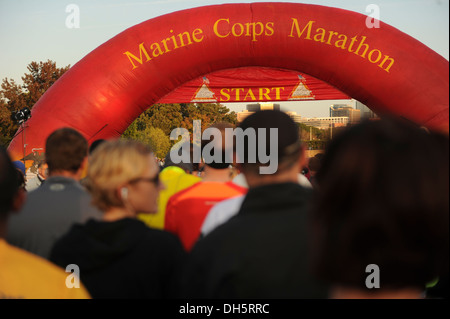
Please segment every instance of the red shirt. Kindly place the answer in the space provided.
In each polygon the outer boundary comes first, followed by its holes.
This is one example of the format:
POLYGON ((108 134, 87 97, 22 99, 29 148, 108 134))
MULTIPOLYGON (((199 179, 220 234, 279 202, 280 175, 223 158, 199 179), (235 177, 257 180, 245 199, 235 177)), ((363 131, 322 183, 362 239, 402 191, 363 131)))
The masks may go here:
POLYGON ((173 195, 169 200, 166 208, 165 223, 165 229, 177 235, 180 239, 186 251, 190 251, 200 235, 200 230, 203 222, 207 214, 212 207, 219 202, 229 198, 241 195, 246 193, 247 189, 230 182, 225 183, 217 182, 200 182, 173 195))

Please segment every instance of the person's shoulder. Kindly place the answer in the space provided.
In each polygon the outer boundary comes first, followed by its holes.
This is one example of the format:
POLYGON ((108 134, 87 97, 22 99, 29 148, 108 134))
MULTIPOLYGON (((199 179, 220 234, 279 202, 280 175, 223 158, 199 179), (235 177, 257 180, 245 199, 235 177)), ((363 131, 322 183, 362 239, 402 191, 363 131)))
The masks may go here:
POLYGON ((217 197, 227 198, 236 196, 247 193, 247 189, 238 185, 237 185, 230 181, 226 182, 219 182, 203 181, 191 186, 189 194, 194 196, 205 197, 209 198, 212 197, 217 197))
POLYGON ((160 229, 153 228, 148 226, 144 224, 141 230, 144 234, 144 238, 149 241, 154 241, 156 237, 158 239, 156 240, 172 243, 175 241, 177 241, 178 237, 170 232, 160 229))
POLYGON ((54 299, 59 298, 65 299, 72 298, 81 298, 83 299, 90 298, 89 294, 81 284, 79 289, 70 289, 66 283, 66 278, 70 275, 61 268, 43 258, 21 249, 8 244, 3 241, 0 244, 2 258, 6 260, 0 267, 2 274, 6 276, 5 282, 1 283, 2 290, 10 293, 12 297, 25 298, 50 298, 54 299))
POLYGON ((209 220, 214 221, 212 220, 220 219, 224 216, 235 215, 239 209, 246 195, 242 194, 237 196, 226 199, 214 205, 210 210, 207 215, 205 219, 205 224, 209 220))
POLYGON ((6 253, 10 262, 17 267, 17 273, 24 267, 33 269, 33 272, 38 273, 46 273, 46 275, 52 275, 61 276, 61 269, 45 259, 15 246, 7 244, 6 253))
POLYGON ((234 181, 230 181, 225 183, 226 186, 235 190, 239 192, 244 194, 245 193, 248 191, 248 188, 241 185, 236 184, 234 181))
POLYGON ((80 182, 72 178, 65 177, 61 176, 54 176, 48 178, 40 187, 33 192, 37 196, 41 196, 47 193, 55 193, 59 192, 64 193, 70 193, 74 195, 79 195, 83 196, 86 195, 90 195, 80 182))
POLYGON ((200 186, 201 186, 202 182, 197 182, 173 194, 169 199, 168 204, 173 204, 179 201, 192 196, 192 194, 195 194, 200 186))
POLYGON ((210 210, 216 209, 220 209, 219 210, 224 208, 226 209, 231 206, 243 204, 242 203, 245 197, 245 194, 241 194, 236 196, 235 196, 224 200, 213 206, 214 207, 210 210))
POLYGON ((174 239, 172 238, 177 238, 177 236, 171 233, 164 230, 151 227, 146 224, 141 220, 134 218, 125 218, 122 222, 126 223, 129 230, 130 231, 141 234, 142 240, 149 241, 170 241, 174 239))
POLYGON ((147 247, 149 246, 154 247, 158 247, 163 252, 168 250, 177 251, 184 251, 183 247, 181 242, 177 236, 167 231, 159 229, 148 227, 147 225, 143 225, 144 227, 140 230, 143 234, 141 242, 141 246, 147 247))
POLYGON ((89 219, 83 223, 78 222, 74 222, 64 234, 57 238, 53 246, 53 249, 60 248, 64 249, 65 245, 75 245, 79 244, 81 239, 84 239, 89 230, 88 230, 92 223, 97 223, 98 221, 94 219, 89 219))
POLYGON ((208 256, 220 255, 224 247, 229 247, 230 243, 234 241, 233 237, 235 225, 231 225, 227 222, 219 225, 210 231, 202 235, 197 241, 190 252, 190 256, 203 256, 210 255, 208 256))
POLYGON ((25 189, 29 192, 36 190, 41 184, 41 182, 38 177, 35 177, 30 179, 26 182, 25 189))
POLYGON ((200 177, 192 175, 193 174, 183 174, 176 177, 174 178, 177 180, 177 184, 179 187, 183 187, 183 188, 192 186, 194 184, 201 182, 202 180, 200 177))
POLYGON ((227 221, 238 213, 242 200, 244 196, 239 196, 231 199, 220 202, 212 207, 206 216, 203 222, 201 229, 201 233, 204 237, 219 226, 227 221))

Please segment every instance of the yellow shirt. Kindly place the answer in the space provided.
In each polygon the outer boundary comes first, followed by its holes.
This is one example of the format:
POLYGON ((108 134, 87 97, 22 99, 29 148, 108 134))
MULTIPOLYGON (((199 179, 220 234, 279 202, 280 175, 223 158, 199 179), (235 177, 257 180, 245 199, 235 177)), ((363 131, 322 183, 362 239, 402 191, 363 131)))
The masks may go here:
POLYGON ((158 200, 158 212, 155 214, 138 214, 137 218, 142 221, 150 227, 160 229, 164 229, 165 214, 166 210, 167 203, 170 197, 176 193, 201 181, 201 178, 187 173, 179 167, 173 167, 169 166, 161 171, 160 176, 160 180, 164 183, 165 189, 161 191, 158 200))
POLYGON ((72 272, 67 273, 62 269, 42 258, 8 244, 4 239, 0 239, 0 299, 87 299, 91 296, 80 282, 80 288, 68 288, 66 285, 66 279, 71 275, 69 283, 74 283, 72 272))

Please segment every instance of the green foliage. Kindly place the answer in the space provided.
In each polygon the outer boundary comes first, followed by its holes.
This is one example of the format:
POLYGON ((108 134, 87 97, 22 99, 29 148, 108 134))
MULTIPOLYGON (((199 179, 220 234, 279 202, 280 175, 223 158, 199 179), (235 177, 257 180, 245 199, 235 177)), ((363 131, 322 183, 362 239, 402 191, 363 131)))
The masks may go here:
POLYGON ((233 124, 237 124, 237 117, 235 112, 230 112, 228 108, 217 103, 194 104, 192 103, 182 103, 180 104, 154 104, 141 114, 127 129, 122 136, 124 138, 130 138, 144 141, 143 136, 141 132, 150 127, 159 128, 167 137, 171 147, 181 139, 181 137, 175 141, 171 141, 169 137, 172 130, 180 127, 189 130, 192 142, 193 130, 193 120, 201 120, 202 131, 214 123, 221 122, 228 122, 233 124))
POLYGON ((161 129, 168 137, 172 130, 180 126, 183 119, 181 111, 182 107, 180 104, 155 104, 143 112, 144 116, 140 118, 139 124, 141 129, 147 126, 152 126, 161 129))
POLYGON ((189 131, 192 137, 193 131, 193 120, 201 120, 202 131, 207 128, 211 125, 215 123, 222 122, 227 122, 233 124, 237 124, 237 116, 235 112, 231 112, 228 108, 218 103, 204 103, 194 104, 191 103, 187 104, 182 104, 182 112, 183 120, 181 124, 181 127, 185 128, 189 131))
POLYGON ((142 130, 135 129, 137 125, 135 121, 127 130, 122 136, 122 138, 127 139, 132 139, 137 140, 141 142, 150 146, 154 152, 155 156, 159 158, 164 158, 169 151, 171 147, 171 143, 169 137, 164 133, 162 129, 149 126, 142 130))
POLYGON ((301 140, 306 144, 307 149, 314 150, 320 149, 324 149, 327 143, 330 139, 330 129, 321 129, 311 126, 309 126, 303 123, 298 123, 299 128, 299 132, 301 140))
POLYGON ((300 135, 300 136, 303 141, 314 140, 329 140, 330 138, 330 134, 329 129, 321 129, 311 126, 309 126, 303 123, 297 123, 299 127, 300 135))
POLYGON ((145 129, 145 125, 141 130, 139 130, 140 124, 140 118, 144 116, 144 114, 142 114, 130 125, 129 126, 121 136, 121 138, 126 139, 131 139, 138 140, 138 136, 140 136, 140 132, 145 129))
POLYGON ((148 140, 150 145, 154 151, 155 155, 159 158, 164 158, 169 151, 171 146, 171 143, 169 137, 164 132, 164 131, 159 128, 151 127, 150 127, 143 131, 148 133, 148 140))
POLYGON ((70 65, 62 68, 57 68, 55 62, 49 60, 46 62, 31 62, 27 67, 29 73, 25 73, 22 78, 23 85, 17 84, 14 79, 10 79, 6 78, 2 80, 0 92, 0 144, 6 147, 12 139, 19 126, 11 120, 11 112, 20 110, 27 106, 31 110, 35 104, 40 98, 70 67, 70 65))
POLYGON ((326 146, 329 141, 327 140, 307 140, 309 141, 304 141, 307 147, 307 149, 312 150, 324 150, 326 146))
POLYGON ((346 127, 337 127, 330 129, 321 129, 311 126, 306 125, 302 123, 298 123, 299 128, 299 132, 301 139, 306 145, 308 149, 313 150, 323 150, 326 146, 329 141, 334 137, 338 135, 343 131, 346 130, 346 127))

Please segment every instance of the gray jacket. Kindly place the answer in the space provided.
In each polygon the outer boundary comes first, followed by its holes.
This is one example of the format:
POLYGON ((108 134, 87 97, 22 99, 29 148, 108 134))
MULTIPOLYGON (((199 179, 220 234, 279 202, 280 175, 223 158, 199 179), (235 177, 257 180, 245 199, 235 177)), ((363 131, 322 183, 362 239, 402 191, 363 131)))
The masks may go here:
POLYGON ((70 178, 59 176, 49 177, 38 189, 29 193, 25 204, 19 213, 11 215, 8 225, 7 240, 10 244, 26 250, 42 257, 48 259, 52 247, 56 240, 68 231, 71 226, 75 223, 84 223, 88 218, 101 219, 101 212, 91 205, 91 195, 75 180, 70 178))

